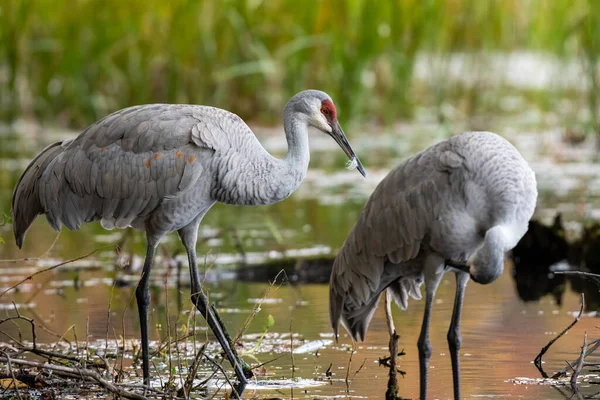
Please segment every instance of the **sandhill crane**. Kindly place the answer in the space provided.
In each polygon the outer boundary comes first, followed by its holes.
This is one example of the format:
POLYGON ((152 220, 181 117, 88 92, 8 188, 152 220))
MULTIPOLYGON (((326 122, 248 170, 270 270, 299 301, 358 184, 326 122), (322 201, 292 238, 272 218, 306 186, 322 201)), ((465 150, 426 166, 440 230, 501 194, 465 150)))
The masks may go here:
POLYGON ((450 328, 447 335, 451 356, 455 399, 460 398, 458 353, 461 343, 459 324, 465 288, 469 278, 481 284, 491 283, 503 273, 504 253, 513 248, 528 229, 528 223, 534 211, 537 195, 535 175, 516 149, 506 140, 490 132, 468 132, 438 143, 411 157, 393 169, 380 183, 372 194, 335 260, 330 280, 330 316, 336 339, 340 320, 355 341, 364 339, 370 321, 378 304, 380 295, 385 289, 403 310, 407 307, 409 297, 421 299, 420 285, 425 282, 426 302, 421 332, 418 342, 420 366, 420 399, 426 399, 428 365, 432 349, 429 339, 429 324, 434 295, 444 272, 448 270, 456 274, 456 293, 450 328))
POLYGON ((132 227, 146 233, 147 249, 142 275, 136 291, 141 329, 144 383, 149 384, 148 320, 149 278, 157 245, 166 234, 177 232, 187 252, 190 270, 192 301, 207 321, 233 367, 243 390, 249 372, 243 365, 201 287, 195 251, 198 227, 203 217, 216 201, 240 205, 265 205, 284 200, 299 186, 306 174, 309 162, 308 128, 313 127, 331 136, 352 161, 352 165, 364 176, 365 170, 349 144, 338 122, 334 104, 326 92, 307 90, 293 96, 284 109, 284 127, 289 151, 283 159, 274 158, 261 145, 248 126, 236 115, 224 110, 205 106, 156 104, 131 107, 116 112, 91 125, 75 139, 52 144, 35 157, 20 178, 13 195, 13 227, 17 245, 21 247, 27 230, 37 216, 44 213, 52 228, 59 231, 63 225, 72 230, 79 229, 82 223, 99 220, 105 229, 132 227))

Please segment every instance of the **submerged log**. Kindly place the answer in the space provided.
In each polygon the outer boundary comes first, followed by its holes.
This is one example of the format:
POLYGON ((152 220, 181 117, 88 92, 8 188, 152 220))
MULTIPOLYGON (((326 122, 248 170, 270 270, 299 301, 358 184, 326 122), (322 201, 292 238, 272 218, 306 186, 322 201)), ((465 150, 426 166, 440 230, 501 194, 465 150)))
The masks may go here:
POLYGON ((262 282, 273 281, 278 274, 283 270, 291 283, 304 284, 312 283, 323 284, 328 284, 335 256, 320 256, 312 258, 287 258, 279 260, 275 260, 261 264, 253 265, 245 265, 238 268, 236 272, 238 280, 245 282, 262 282))

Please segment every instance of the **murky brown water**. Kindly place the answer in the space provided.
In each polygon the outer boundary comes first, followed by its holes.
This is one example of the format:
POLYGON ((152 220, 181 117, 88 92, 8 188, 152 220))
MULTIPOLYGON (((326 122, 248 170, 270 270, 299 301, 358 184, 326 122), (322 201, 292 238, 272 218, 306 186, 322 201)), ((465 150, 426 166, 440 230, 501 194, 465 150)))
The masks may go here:
MULTIPOLYGON (((197 246, 199 255, 205 255, 208 268, 206 287, 217 304, 228 327, 233 333, 242 326, 256 302, 269 288, 267 283, 239 283, 222 271, 234 268, 239 257, 231 234, 213 237, 222 227, 235 226, 250 261, 278 257, 287 251, 301 249, 304 254, 334 253, 355 221, 366 198, 390 167, 410 154, 442 138, 433 125, 398 126, 398 133, 358 137, 352 142, 368 170, 368 179, 363 179, 355 172, 343 171, 344 158, 329 138, 314 137, 311 169, 304 184, 290 199, 269 207, 237 207, 217 205, 206 215, 200 235, 213 238, 197 246)), ((36 269, 84 254, 100 246, 108 246, 98 254, 67 268, 38 276, 0 299, 0 315, 13 313, 11 302, 15 301, 24 315, 31 316, 62 336, 72 325, 81 341, 88 330, 90 341, 106 338, 108 326, 109 338, 139 339, 139 329, 132 285, 112 288, 115 276, 121 282, 136 281, 138 272, 114 268, 114 247, 122 234, 104 231, 94 223, 77 232, 64 231, 51 251, 41 261, 0 262, 0 292, 36 269), (110 321, 107 311, 111 303, 110 321)), ((579 307, 579 294, 567 289, 560 307, 549 294, 538 302, 524 303, 517 295, 509 261, 502 277, 490 286, 468 285, 462 323, 463 343, 461 353, 463 398, 485 398, 560 399, 566 397, 551 385, 514 384, 511 379, 540 377, 531 361, 552 336, 569 324, 579 307)), ((275 322, 259 348, 245 359, 256 364, 284 355, 266 367, 266 373, 245 394, 289 398, 347 397, 346 374, 351 340, 345 335, 341 341, 294 357, 295 377, 305 378, 303 388, 290 389, 289 380, 292 376, 289 338, 290 326, 295 335, 294 348, 313 340, 332 340, 328 314, 328 285, 292 285, 286 282, 273 288, 241 341, 250 350, 272 314, 275 322), (333 375, 330 379, 324 375, 330 364, 333 375), (280 389, 265 387, 283 381, 280 389)), ((536 217, 549 220, 557 210, 562 211, 568 228, 576 232, 584 219, 599 217, 600 166, 588 163, 592 146, 572 147, 563 145, 557 132, 526 129, 523 133, 499 131, 513 141, 536 170, 541 193, 536 217)), ((386 355, 388 340, 383 310, 379 309, 373 320, 365 343, 358 344, 350 368, 350 398, 383 398, 388 372, 377 364, 378 358, 386 355)), ((454 277, 446 276, 439 290, 433 312, 431 338, 433 349, 429 387, 431 398, 452 398, 451 366, 446 341, 454 294, 454 277)), ((187 324, 188 287, 181 290, 184 311, 179 312, 174 269, 157 260, 152 294, 151 334, 154 339, 165 338, 168 318, 171 328, 187 324)), ((47 142, 66 136, 59 133, 42 133, 34 146, 31 137, 3 134, 0 164, 0 212, 9 213, 11 190, 30 157, 47 142)), ((418 399, 418 353, 416 348, 424 302, 412 302, 405 313, 395 308, 395 320, 406 355, 401 358, 401 368, 408 373, 400 382, 400 395, 418 399)), ((545 355, 547 372, 554 372, 576 358, 586 330, 591 338, 600 337, 597 318, 589 313, 545 355)), ((42 256, 56 237, 42 218, 37 221, 28 235, 23 252, 16 249, 9 224, 0 228, 0 260, 42 256)), ((267 148, 282 154, 281 139, 267 132, 260 135, 267 148)), ((143 237, 137 233, 124 249, 143 255, 143 237)), ((182 250, 173 235, 163 246, 166 255, 182 250)), ((0 330, 13 336, 19 332, 14 325, 4 325, 0 330)), ((57 338, 40 330, 39 341, 52 342, 57 338)), ((583 387, 585 393, 596 393, 595 386, 583 387)))

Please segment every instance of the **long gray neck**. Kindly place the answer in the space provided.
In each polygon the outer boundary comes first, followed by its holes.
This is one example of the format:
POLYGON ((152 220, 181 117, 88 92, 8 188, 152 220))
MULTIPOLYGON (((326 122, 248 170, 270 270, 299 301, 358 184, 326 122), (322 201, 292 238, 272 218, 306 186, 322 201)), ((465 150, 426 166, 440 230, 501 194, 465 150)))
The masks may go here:
POLYGON ((284 158, 276 161, 277 167, 271 171, 270 181, 278 183, 270 185, 271 189, 270 194, 265 190, 267 201, 260 200, 253 204, 270 204, 283 200, 293 193, 299 187, 305 176, 308 168, 310 157, 308 139, 306 115, 292 110, 292 107, 286 107, 284 111, 284 129, 288 146, 288 152, 284 158))
POLYGON ((292 111, 291 107, 287 107, 284 113, 284 127, 288 145, 288 154, 282 159, 277 159, 270 155, 252 135, 253 141, 240 151, 227 155, 235 159, 228 162, 221 162, 217 165, 223 165, 229 168, 218 168, 218 185, 213 186, 212 195, 215 200, 230 204, 261 205, 271 204, 285 199, 296 190, 306 175, 310 157, 309 152, 307 128, 307 121, 302 113, 292 111))
POLYGON ((305 115, 294 111, 290 107, 286 107, 284 111, 284 129, 286 136, 288 147, 288 153, 282 161, 290 177, 295 177, 289 183, 295 185, 292 190, 296 189, 304 178, 306 174, 310 160, 310 156, 308 138, 308 126, 305 115))

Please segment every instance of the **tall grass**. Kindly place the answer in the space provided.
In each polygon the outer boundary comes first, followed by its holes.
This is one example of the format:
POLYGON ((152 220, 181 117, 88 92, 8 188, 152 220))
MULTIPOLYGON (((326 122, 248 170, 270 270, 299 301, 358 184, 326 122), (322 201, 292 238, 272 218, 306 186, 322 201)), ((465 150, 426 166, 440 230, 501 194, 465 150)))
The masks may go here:
POLYGON ((365 0, 298 1, 294 0, 194 0, 127 0, 10 0, 0 3, 0 118, 7 120, 18 117, 54 120, 66 126, 81 127, 113 110, 134 104, 160 102, 211 104, 229 109, 246 118, 265 121, 279 115, 289 96, 304 88, 315 87, 328 91, 339 105, 342 119, 367 118, 386 123, 411 115, 415 102, 442 103, 451 93, 476 108, 482 89, 476 84, 461 91, 451 90, 444 78, 444 71, 428 85, 422 98, 415 94, 413 76, 416 55, 420 52, 436 54, 441 60, 457 52, 468 54, 475 64, 485 54, 518 50, 546 51, 566 58, 577 57, 588 66, 590 112, 597 123, 598 57, 600 53, 600 7, 596 0, 395 0, 376 2, 365 0))

